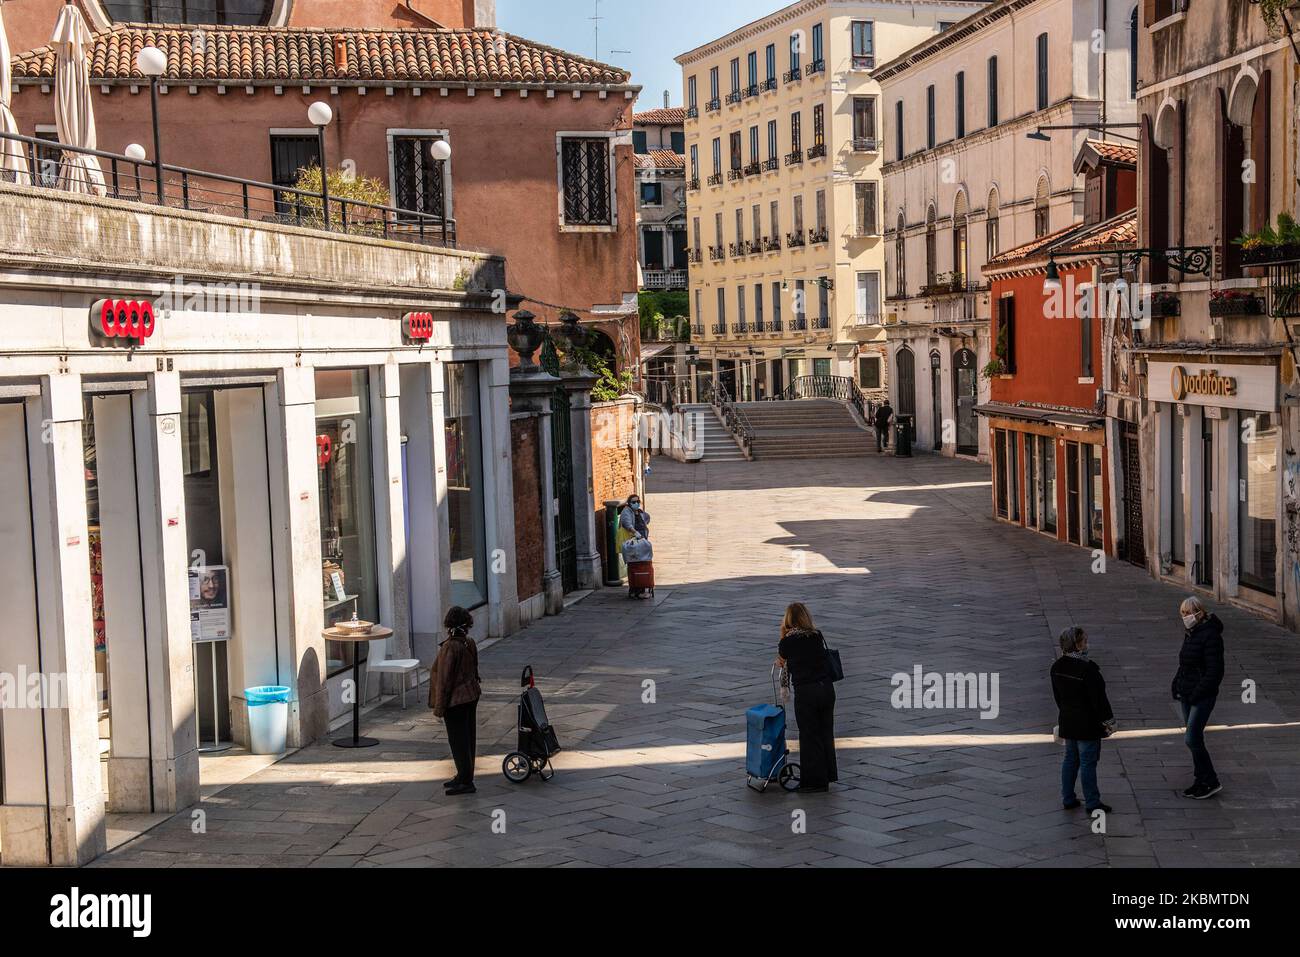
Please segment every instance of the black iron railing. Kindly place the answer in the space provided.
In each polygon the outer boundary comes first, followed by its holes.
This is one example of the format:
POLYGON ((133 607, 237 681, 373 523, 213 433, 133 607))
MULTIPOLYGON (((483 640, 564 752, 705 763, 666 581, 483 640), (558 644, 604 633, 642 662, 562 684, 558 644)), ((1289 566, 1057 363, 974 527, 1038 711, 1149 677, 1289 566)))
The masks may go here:
POLYGON ((751 456, 753 436, 752 427, 744 413, 733 402, 724 385, 720 382, 710 382, 704 388, 702 397, 716 409, 724 424, 740 444, 747 457, 751 456))
POLYGON ((0 138, 23 143, 29 166, 27 175, 4 173, 4 182, 65 191, 70 186, 62 159, 64 153, 98 158, 104 177, 107 197, 269 223, 275 223, 454 248, 456 241, 456 220, 423 212, 330 195, 324 210, 321 193, 162 163, 161 190, 157 164, 102 150, 86 149, 17 134, 0 133, 0 138))
POLYGON ((784 391, 771 397, 769 401, 789 401, 799 399, 822 398, 845 402, 854 408, 865 423, 871 423, 877 405, 864 394, 852 378, 825 374, 799 376, 784 391))

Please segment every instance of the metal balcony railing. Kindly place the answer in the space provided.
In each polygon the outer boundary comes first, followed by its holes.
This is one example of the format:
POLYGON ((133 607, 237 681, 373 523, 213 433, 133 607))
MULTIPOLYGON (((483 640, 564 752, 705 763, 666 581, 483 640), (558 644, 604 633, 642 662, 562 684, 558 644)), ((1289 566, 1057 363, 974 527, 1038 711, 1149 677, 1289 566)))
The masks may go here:
POLYGON ((854 137, 852 147, 853 152, 879 152, 878 140, 874 137, 854 137))
POLYGON ((824 226, 819 228, 812 228, 808 230, 809 242, 815 245, 829 242, 829 230, 824 226))
POLYGON ((735 105, 740 103, 743 98, 743 94, 741 90, 734 90, 725 97, 727 105, 735 105))
POLYGON ((733 182, 738 181, 744 178, 744 172, 743 168, 738 167, 728 170, 727 177, 728 182, 733 182))
POLYGON ((796 149, 785 156, 785 165, 790 166, 802 164, 804 159, 804 155, 802 149, 796 149))
POLYGON ((825 72, 826 67, 824 59, 817 59, 808 64, 806 71, 806 76, 810 77, 825 72))
POLYGON ((801 70, 797 67, 789 71, 786 71, 783 76, 783 81, 788 84, 802 81, 803 75, 801 70))
POLYGON ((710 187, 723 185, 723 177, 722 173, 718 172, 709 175, 707 179, 707 183, 710 187))
POLYGON ((17 134, 0 133, 0 138, 22 144, 29 166, 28 175, 5 174, 8 182, 58 190, 68 188, 61 162, 50 155, 67 153, 98 158, 105 178, 106 195, 111 198, 263 222, 453 248, 456 243, 456 220, 424 212, 329 195, 325 210, 321 193, 163 163, 160 189, 158 164, 102 150, 86 149, 17 134))
POLYGON ((808 159, 812 159, 825 158, 827 154, 827 148, 825 143, 816 143, 807 150, 807 155, 808 159))
POLYGON ((801 248, 806 245, 804 237, 802 233, 791 233, 787 235, 786 244, 788 248, 801 248))
POLYGON ((694 106, 687 107, 685 114, 686 119, 698 119, 699 113, 698 106, 694 106))
POLYGON ((773 156, 763 162, 762 166, 764 171, 767 172, 778 171, 780 168, 780 161, 778 157, 773 156))
POLYGON ((716 262, 725 260, 726 256, 726 250, 721 246, 711 246, 709 248, 709 256, 710 260, 716 262))
POLYGON ((717 112, 721 110, 722 103, 720 99, 715 98, 708 101, 705 108, 707 112, 717 112))

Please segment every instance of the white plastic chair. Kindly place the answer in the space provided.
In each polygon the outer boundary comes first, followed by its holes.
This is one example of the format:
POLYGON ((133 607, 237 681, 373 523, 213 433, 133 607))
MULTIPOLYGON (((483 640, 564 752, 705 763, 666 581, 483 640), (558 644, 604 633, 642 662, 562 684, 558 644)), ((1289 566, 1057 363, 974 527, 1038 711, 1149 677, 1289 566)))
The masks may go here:
POLYGON ((378 639, 370 642, 369 659, 367 663, 367 685, 366 692, 368 697, 370 677, 374 675, 388 673, 401 675, 400 692, 402 709, 406 710, 406 676, 414 673, 418 674, 420 663, 419 659, 387 659, 387 639, 378 639))

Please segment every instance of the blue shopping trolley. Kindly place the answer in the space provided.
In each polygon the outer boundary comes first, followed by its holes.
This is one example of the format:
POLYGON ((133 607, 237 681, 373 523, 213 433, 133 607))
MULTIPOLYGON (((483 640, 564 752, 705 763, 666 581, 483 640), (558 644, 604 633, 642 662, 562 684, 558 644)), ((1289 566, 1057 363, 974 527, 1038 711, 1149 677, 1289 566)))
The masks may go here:
POLYGON ((797 789, 800 782, 800 766, 791 760, 785 737, 786 720, 784 707, 777 703, 777 666, 772 667, 773 703, 759 705, 749 709, 746 714, 747 732, 746 770, 748 787, 762 793, 774 779, 788 792, 797 789))

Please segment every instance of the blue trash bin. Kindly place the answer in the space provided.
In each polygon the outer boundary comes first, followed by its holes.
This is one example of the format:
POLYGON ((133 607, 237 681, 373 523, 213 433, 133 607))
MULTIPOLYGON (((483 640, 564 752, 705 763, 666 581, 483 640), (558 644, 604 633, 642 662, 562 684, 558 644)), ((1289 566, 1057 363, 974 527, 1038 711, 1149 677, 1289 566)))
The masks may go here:
POLYGON ((250 746, 250 751, 255 754, 266 755, 282 754, 286 749, 288 713, 288 704, 292 689, 281 686, 260 686, 245 689, 244 693, 248 711, 250 746))

